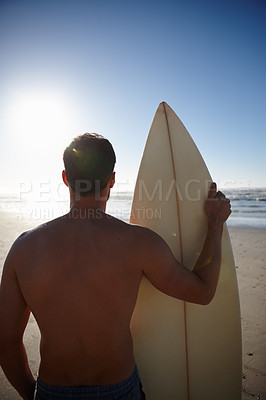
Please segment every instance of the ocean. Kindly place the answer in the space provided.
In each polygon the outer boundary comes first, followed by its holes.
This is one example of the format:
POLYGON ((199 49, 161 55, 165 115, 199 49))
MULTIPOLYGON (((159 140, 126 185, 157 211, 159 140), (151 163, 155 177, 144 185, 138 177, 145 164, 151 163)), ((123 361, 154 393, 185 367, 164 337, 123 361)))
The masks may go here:
MULTIPOLYGON (((266 228, 266 188, 228 189, 222 190, 231 201, 232 213, 228 221, 228 226, 266 228)), ((60 197, 56 199, 34 199, 16 194, 0 194, 0 211, 16 213, 18 219, 36 220, 36 224, 55 218, 68 212, 69 203, 66 197, 60 197)), ((112 215, 120 219, 129 222, 130 210, 133 196, 133 192, 114 192, 110 197, 107 206, 107 212, 112 215)))
POLYGON ((242 226, 262 228, 266 228, 266 188, 254 188, 252 189, 240 189, 224 190, 225 195, 230 199, 231 203, 232 214, 228 220, 228 226, 242 226))
MULTIPOLYGON (((231 215, 227 222, 228 226, 234 226, 266 228, 266 188, 254 188, 252 189, 232 189, 222 190, 225 195, 230 199, 231 203, 232 214, 231 215)), ((120 194, 116 196, 112 196, 109 201, 108 208, 110 213, 123 220, 129 221, 130 210, 133 194, 134 193, 127 193, 123 194, 120 194)))

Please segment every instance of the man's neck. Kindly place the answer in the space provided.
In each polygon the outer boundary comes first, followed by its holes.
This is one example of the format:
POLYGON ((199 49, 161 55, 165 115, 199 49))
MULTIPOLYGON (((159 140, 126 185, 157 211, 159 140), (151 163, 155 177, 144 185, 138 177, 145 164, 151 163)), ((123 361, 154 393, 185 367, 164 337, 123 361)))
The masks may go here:
POLYGON ((108 199, 108 195, 105 191, 98 194, 93 193, 93 194, 85 196, 82 196, 71 191, 70 194, 70 210, 89 210, 100 211, 105 212, 107 199, 108 199))

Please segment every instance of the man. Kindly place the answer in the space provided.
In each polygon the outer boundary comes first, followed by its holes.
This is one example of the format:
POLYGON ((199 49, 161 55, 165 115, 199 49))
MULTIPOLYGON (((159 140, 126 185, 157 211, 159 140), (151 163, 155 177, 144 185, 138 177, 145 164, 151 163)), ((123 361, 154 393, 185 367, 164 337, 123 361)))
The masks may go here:
POLYGON ((216 185, 212 183, 205 208, 208 219, 208 231, 205 243, 193 272, 189 271, 176 260, 164 240, 148 229, 128 224, 104 213, 110 190, 115 182, 115 155, 111 144, 101 136, 94 134, 85 134, 74 139, 64 152, 65 169, 62 174, 64 183, 70 188, 70 210, 68 214, 44 224, 21 235, 14 243, 7 257, 3 272, 0 295, 0 355, 1 365, 8 379, 24 400, 33 400, 36 381, 30 371, 22 338, 31 311, 35 317, 41 333, 40 360, 36 399, 139 399, 144 398, 133 354, 133 348, 130 330, 130 322, 136 301, 139 287, 143 274, 160 290, 169 295, 187 301, 207 305, 214 296, 218 280, 221 261, 221 239, 224 222, 230 214, 230 203, 222 193, 216 191, 216 185))

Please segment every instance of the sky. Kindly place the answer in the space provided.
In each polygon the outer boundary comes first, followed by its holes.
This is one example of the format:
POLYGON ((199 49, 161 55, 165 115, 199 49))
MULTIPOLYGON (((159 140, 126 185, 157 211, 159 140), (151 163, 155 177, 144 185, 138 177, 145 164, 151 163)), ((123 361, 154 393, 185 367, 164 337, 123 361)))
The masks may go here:
POLYGON ((188 130, 199 149, 214 180, 222 187, 266 187, 266 129, 265 125, 266 103, 266 4, 264 0, 139 1, 41 0, 0 0, 0 144, 1 148, 0 167, 0 191, 9 191, 21 186, 61 182, 62 153, 73 137, 85 132, 97 132, 108 138, 114 146, 117 157, 117 190, 129 190, 133 188, 148 132, 159 103, 164 100, 171 106, 188 130))

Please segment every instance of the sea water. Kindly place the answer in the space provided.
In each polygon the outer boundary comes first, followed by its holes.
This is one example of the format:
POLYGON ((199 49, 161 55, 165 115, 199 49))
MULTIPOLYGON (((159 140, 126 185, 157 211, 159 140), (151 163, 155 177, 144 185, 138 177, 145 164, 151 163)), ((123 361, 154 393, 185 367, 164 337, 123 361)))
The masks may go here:
MULTIPOLYGON (((231 189, 223 190, 224 194, 230 199, 231 203, 232 214, 231 215, 227 222, 228 226, 234 226, 266 228, 266 188, 258 189, 257 187, 252 189, 231 189)), ((129 222, 131 203, 132 203, 133 193, 126 193, 115 196, 111 196, 108 206, 109 213, 117 217, 129 222)))
MULTIPOLYGON (((228 221, 228 226, 253 227, 266 228, 266 188, 228 189, 223 191, 231 201, 232 213, 228 221)), ((44 198, 39 198, 37 202, 34 198, 22 196, 18 194, 0 194, 0 211, 16 213, 17 219, 30 219, 39 223, 55 218, 68 212, 69 208, 69 202, 66 197, 54 199, 44 198)), ((130 212, 133 196, 133 192, 113 192, 107 204, 107 213, 128 223, 130 216, 130 212)))
POLYGON ((266 188, 255 188, 251 189, 240 189, 224 190, 224 192, 231 202, 232 213, 228 221, 228 226, 244 226, 251 227, 266 228, 266 188))

